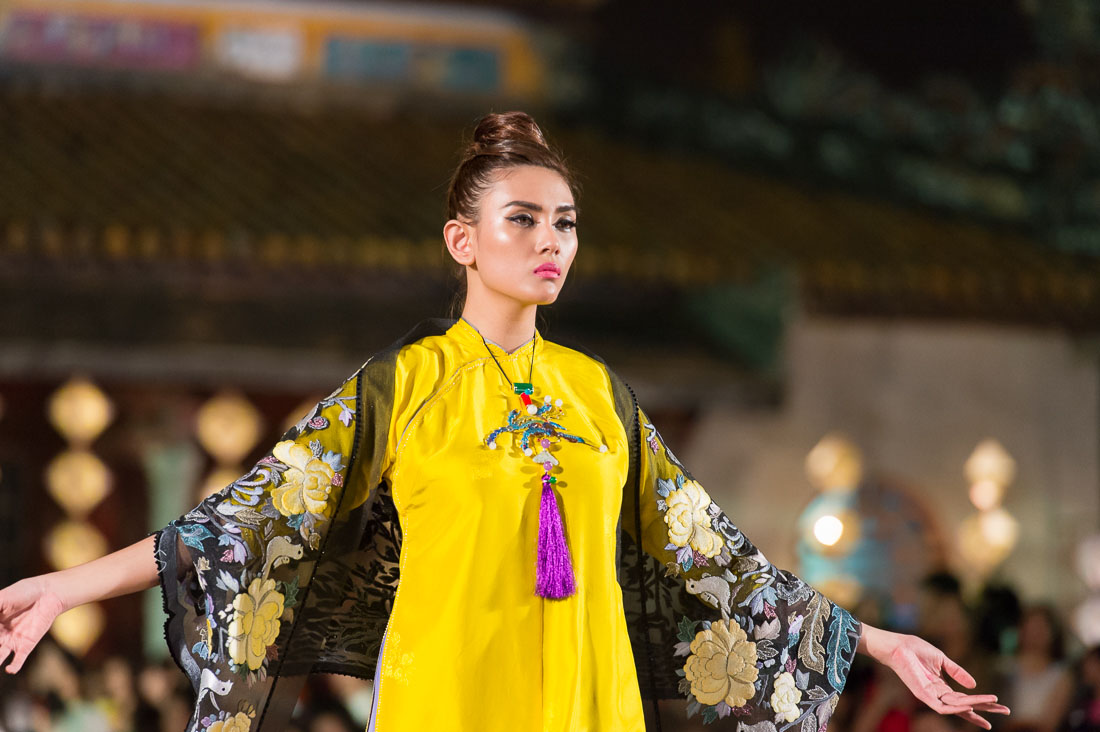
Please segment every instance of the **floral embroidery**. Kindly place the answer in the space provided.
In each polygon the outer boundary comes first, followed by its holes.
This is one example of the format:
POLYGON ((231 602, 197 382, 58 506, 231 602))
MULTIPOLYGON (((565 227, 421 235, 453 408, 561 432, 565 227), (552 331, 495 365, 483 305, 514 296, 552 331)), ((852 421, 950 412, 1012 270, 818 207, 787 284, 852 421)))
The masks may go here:
POLYGON ((276 590, 274 580, 255 578, 249 586, 247 592, 236 595, 233 601, 234 616, 228 628, 229 635, 228 652, 234 663, 245 666, 252 671, 259 669, 265 660, 268 646, 273 643, 280 630, 280 622, 284 609, 284 595, 276 590))
POLYGON ((666 576, 682 578, 685 592, 716 611, 708 619, 681 618, 673 656, 685 658, 678 689, 688 696, 687 716, 700 713, 705 724, 731 715, 740 719, 737 728, 762 732, 792 732, 805 729, 823 730, 845 681, 861 629, 861 624, 792 574, 775 568, 729 519, 662 442, 654 427, 644 422, 653 457, 648 462, 658 512, 667 526, 668 544, 663 547, 666 576))
POLYGON ((791 673, 784 671, 775 680, 773 686, 773 692, 770 699, 770 703, 778 717, 788 722, 794 722, 801 714, 798 704, 802 697, 802 691, 797 688, 794 677, 791 673))
POLYGON ((716 621, 697 633, 690 645, 691 654, 684 665, 685 678, 690 682, 690 691, 701 704, 713 705, 723 702, 730 707, 739 707, 755 695, 755 685, 759 672, 756 666, 757 656, 756 643, 747 640, 746 632, 735 622, 731 621, 716 621))
POLYGON ((274 456, 290 467, 283 475, 283 483, 272 490, 272 504, 284 516, 291 517, 305 512, 328 517, 331 513, 331 505, 329 501, 335 471, 330 464, 318 458, 311 449, 290 440, 278 443, 273 450, 274 456))
POLYGON ((668 526, 669 540, 678 547, 688 546, 708 558, 718 556, 723 546, 722 537, 710 527, 711 518, 708 512, 711 500, 704 488, 694 480, 680 482, 678 489, 670 492, 666 500, 667 508, 664 518, 668 526))
POLYGON ((251 725, 251 720, 249 716, 243 712, 239 712, 234 715, 225 719, 215 721, 207 728, 207 732, 248 732, 251 725))

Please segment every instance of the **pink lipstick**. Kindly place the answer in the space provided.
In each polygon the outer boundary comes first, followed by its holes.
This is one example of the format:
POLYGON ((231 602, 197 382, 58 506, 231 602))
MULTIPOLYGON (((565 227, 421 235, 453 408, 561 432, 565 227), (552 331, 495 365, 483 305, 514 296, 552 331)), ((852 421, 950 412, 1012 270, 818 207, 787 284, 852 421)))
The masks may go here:
POLYGON ((552 263, 545 263, 534 269, 534 274, 541 277, 548 278, 556 278, 560 277, 561 272, 559 267, 552 263))

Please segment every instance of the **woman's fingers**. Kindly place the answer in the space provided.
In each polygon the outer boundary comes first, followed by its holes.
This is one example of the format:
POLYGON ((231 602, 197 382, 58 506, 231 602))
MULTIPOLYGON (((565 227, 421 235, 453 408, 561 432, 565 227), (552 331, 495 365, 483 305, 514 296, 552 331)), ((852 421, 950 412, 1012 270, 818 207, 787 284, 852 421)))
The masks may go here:
POLYGON ((993 704, 997 702, 998 697, 992 694, 984 695, 972 695, 962 692, 950 691, 939 696, 940 700, 947 704, 964 705, 974 707, 980 705, 993 704))
POLYGON ((986 730, 991 729, 991 723, 973 711, 956 714, 958 717, 979 727, 986 730))
POLYGON ((12 662, 6 669, 8 673, 13 674, 17 673, 22 667, 28 655, 26 652, 18 652, 14 654, 12 662))
POLYGON ((970 673, 945 655, 943 657, 943 667, 947 672, 950 677, 960 684, 967 688, 974 688, 976 685, 976 681, 970 673))
POLYGON ((943 694, 937 695, 935 691, 931 691, 926 695, 917 697, 933 710, 941 714, 959 714, 974 710, 972 705, 949 698, 951 694, 943 694))

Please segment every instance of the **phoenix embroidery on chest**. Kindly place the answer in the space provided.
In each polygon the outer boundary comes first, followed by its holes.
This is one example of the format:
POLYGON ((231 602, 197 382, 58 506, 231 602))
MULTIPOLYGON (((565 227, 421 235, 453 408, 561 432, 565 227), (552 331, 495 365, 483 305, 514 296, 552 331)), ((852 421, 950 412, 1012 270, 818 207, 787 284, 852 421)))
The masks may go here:
MULTIPOLYGON (((483 441, 487 448, 496 450, 498 437, 506 433, 512 434, 514 443, 524 454, 543 469, 536 576, 536 591, 540 596, 555 599, 571 596, 575 591, 572 564, 553 487, 559 482, 555 472, 561 472, 560 460, 552 454, 551 449, 562 442, 594 446, 583 438, 568 431, 562 423, 565 417, 562 400, 546 395, 540 403, 533 399, 533 384, 520 382, 513 384, 515 394, 519 395, 524 408, 509 411, 504 425, 490 432, 483 441)), ((607 445, 597 447, 602 454, 608 451, 607 445)))
MULTIPOLYGON (((565 442, 583 444, 596 447, 578 435, 568 432, 560 422, 564 418, 563 401, 547 395, 539 404, 532 397, 534 392, 533 381, 536 345, 539 340, 537 334, 532 338, 527 382, 513 382, 482 335, 483 345, 513 394, 519 396, 524 409, 514 409, 510 411, 503 426, 489 433, 482 442, 489 449, 496 449, 498 436, 511 432, 524 454, 543 468, 536 561, 536 594, 547 599, 561 599, 573 596, 577 590, 569 548, 566 540, 562 518, 553 486, 559 482, 554 470, 560 471, 559 462, 550 452, 552 445, 565 442), (536 453, 533 442, 541 449, 536 453)), ((609 451, 607 445, 600 445, 598 449, 602 453, 609 451)))

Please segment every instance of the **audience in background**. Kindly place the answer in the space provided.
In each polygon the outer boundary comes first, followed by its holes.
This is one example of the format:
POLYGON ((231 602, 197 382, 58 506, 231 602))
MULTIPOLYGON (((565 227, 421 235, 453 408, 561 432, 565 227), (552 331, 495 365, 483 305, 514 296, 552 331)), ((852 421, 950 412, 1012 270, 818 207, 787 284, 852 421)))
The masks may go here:
POLYGON ((1073 690, 1072 681, 1065 659, 1065 641, 1061 624, 1054 609, 1044 604, 1026 608, 1020 621, 1015 655, 1006 664, 1004 701, 1012 710, 1012 716, 1001 726, 1012 732, 1056 732, 1066 714, 1073 690))

